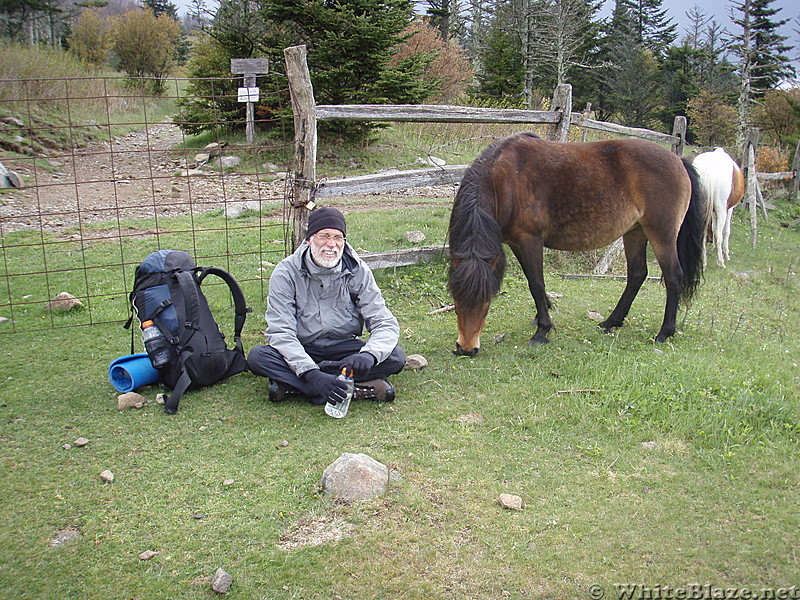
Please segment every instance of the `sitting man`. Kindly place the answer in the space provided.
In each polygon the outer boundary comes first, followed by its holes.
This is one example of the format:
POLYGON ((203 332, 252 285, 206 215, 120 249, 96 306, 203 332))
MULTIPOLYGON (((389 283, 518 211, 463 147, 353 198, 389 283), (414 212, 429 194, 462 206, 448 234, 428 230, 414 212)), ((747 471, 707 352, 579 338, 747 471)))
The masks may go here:
POLYGON ((387 307, 370 269, 345 240, 346 222, 341 212, 332 207, 323 207, 310 212, 305 242, 291 255, 282 260, 270 276, 266 315, 266 345, 255 346, 248 355, 248 366, 253 373, 270 378, 269 399, 274 402, 282 401, 287 394, 299 393, 315 404, 324 404, 329 397, 336 398, 344 395, 345 383, 336 378, 343 368, 354 374, 355 386, 354 399, 394 400, 395 390, 386 378, 404 369, 405 353, 397 344, 399 337, 398 321, 387 307), (370 335, 366 343, 360 339, 365 326, 370 335))

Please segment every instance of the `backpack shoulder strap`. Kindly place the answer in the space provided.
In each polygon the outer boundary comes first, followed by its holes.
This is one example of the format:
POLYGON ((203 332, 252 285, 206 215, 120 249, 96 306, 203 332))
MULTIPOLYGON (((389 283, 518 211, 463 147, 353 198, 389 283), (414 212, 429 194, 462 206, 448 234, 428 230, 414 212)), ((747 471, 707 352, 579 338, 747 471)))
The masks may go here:
POLYGON ((197 280, 200 285, 207 275, 215 275, 221 278, 228 286, 234 301, 235 312, 234 331, 235 349, 244 356, 244 351, 241 339, 241 335, 247 315, 252 309, 247 306, 243 293, 238 283, 232 275, 225 270, 215 267, 210 267, 206 268, 202 268, 197 280))
MULTIPOLYGON (((187 337, 190 337, 194 331, 198 329, 200 325, 200 303, 199 292, 194 272, 185 270, 175 270, 172 274, 179 287, 184 299, 185 311, 185 322, 180 324, 183 332, 187 329, 191 330, 187 337)), ((181 340, 185 343, 185 338, 181 334, 181 340)))

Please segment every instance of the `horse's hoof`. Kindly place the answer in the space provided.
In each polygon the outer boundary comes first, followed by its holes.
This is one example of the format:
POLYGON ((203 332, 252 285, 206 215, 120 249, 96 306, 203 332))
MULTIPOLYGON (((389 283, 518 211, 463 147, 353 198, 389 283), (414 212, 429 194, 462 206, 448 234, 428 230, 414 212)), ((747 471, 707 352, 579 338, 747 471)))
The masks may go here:
POLYGON ((538 336, 534 335, 529 342, 529 346, 534 346, 546 344, 550 342, 550 341, 546 336, 542 336, 536 337, 538 336))
POLYGON ((477 355, 479 351, 479 347, 476 347, 470 350, 467 350, 464 348, 457 342, 456 347, 453 351, 453 354, 457 356, 462 356, 473 357, 477 355))
POLYGON ((612 333, 614 329, 622 326, 622 323, 614 323, 608 320, 601 322, 598 326, 606 333, 612 333))

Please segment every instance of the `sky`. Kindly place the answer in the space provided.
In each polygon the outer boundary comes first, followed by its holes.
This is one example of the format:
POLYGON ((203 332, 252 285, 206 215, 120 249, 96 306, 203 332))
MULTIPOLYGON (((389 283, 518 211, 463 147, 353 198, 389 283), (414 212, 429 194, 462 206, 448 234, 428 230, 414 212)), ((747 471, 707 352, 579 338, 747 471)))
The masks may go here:
MULTIPOLYGON (((685 16, 687 12, 691 11, 696 7, 706 15, 713 18, 720 25, 728 29, 732 30, 736 27, 732 22, 730 17, 732 5, 731 0, 663 0, 662 7, 667 10, 668 15, 678 26, 678 33, 682 38, 691 21, 685 16)), ((790 37, 790 42, 798 49, 797 35, 793 33, 792 29, 800 29, 800 24, 796 22, 800 16, 800 4, 795 0, 774 0, 770 7, 777 9, 781 9, 775 17, 776 20, 787 19, 791 20, 780 30, 783 35, 790 37)), ((603 12, 609 15, 614 5, 614 0, 606 0, 603 12)), ((738 17, 740 12, 736 11, 738 17)))

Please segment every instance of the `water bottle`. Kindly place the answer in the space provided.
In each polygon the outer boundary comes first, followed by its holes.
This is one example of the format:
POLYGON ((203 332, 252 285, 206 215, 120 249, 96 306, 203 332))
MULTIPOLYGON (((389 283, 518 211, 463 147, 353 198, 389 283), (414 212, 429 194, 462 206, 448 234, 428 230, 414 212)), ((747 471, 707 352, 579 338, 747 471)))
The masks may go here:
POLYGON ((345 399, 333 398, 329 398, 325 405, 325 413, 335 418, 341 418, 345 417, 348 411, 350 402, 354 392, 354 384, 352 369, 349 378, 346 373, 346 368, 342 368, 341 374, 336 378, 346 383, 347 388, 345 399))
POLYGON ((158 368, 163 366, 168 363, 172 355, 171 345, 151 319, 142 323, 142 337, 147 353, 154 368, 158 368))

